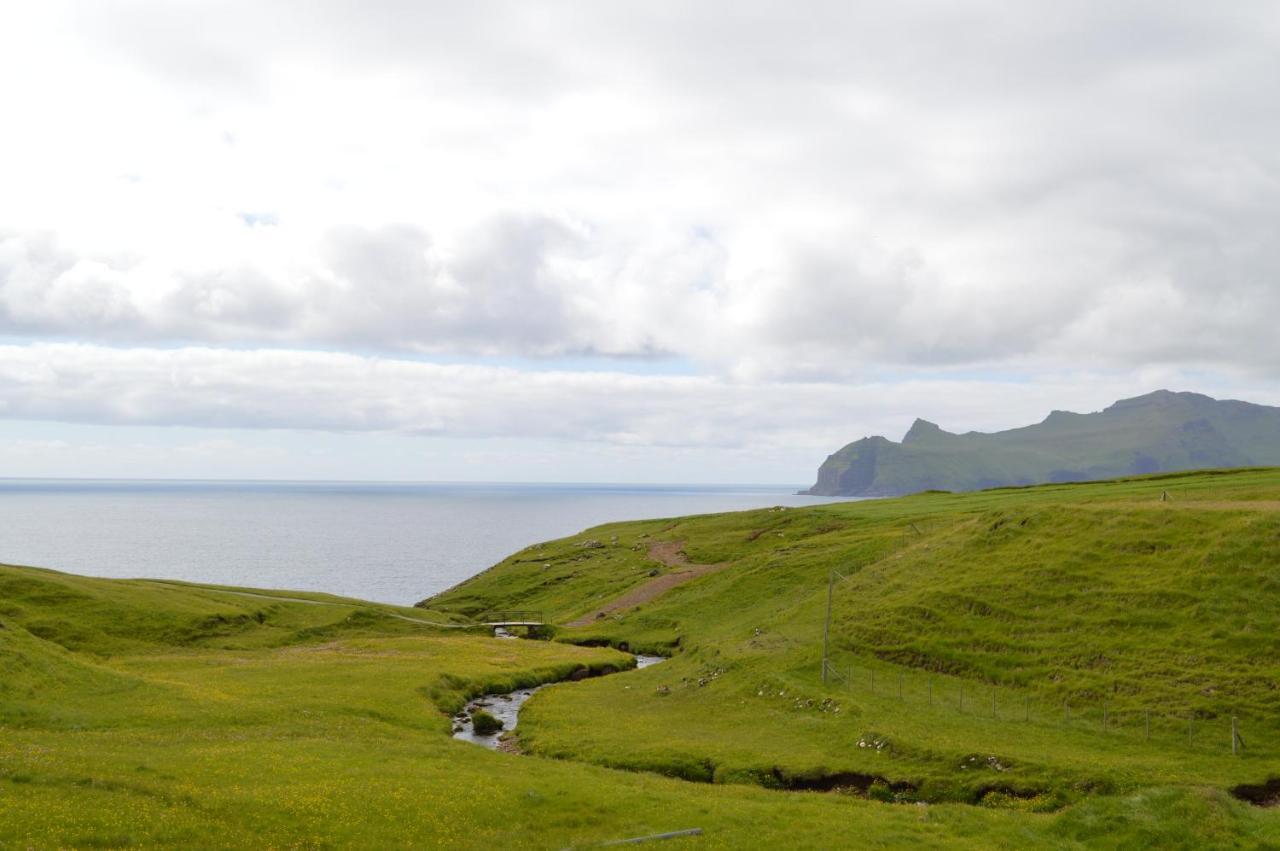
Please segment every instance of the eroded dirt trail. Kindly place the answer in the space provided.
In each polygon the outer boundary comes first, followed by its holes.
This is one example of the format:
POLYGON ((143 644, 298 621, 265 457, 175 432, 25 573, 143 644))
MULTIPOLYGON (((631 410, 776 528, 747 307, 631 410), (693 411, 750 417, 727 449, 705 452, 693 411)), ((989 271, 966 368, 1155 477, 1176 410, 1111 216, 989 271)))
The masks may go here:
POLYGON ((586 626, 614 612, 634 607, 649 602, 667 591, 701 576, 716 572, 729 566, 729 562, 710 564, 691 564, 683 550, 684 541, 652 542, 647 549, 649 558, 675 570, 652 579, 629 591, 587 614, 570 622, 567 626, 574 627, 586 626))

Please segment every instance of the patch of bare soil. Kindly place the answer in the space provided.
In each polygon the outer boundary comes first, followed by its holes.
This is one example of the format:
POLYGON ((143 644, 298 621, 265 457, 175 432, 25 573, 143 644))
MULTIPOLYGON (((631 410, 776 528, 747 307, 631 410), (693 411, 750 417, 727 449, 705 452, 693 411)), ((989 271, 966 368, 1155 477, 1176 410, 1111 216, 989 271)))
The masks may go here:
POLYGON ((1275 807, 1280 804, 1280 777, 1272 777, 1262 783, 1256 784, 1241 784, 1231 789, 1230 793, 1236 798, 1261 807, 1275 807))
POLYGON ((516 754, 523 754, 524 752, 520 745, 517 734, 513 731, 501 739, 496 746, 496 750, 507 753, 516 754))
POLYGON ((728 562, 712 564, 691 564, 683 550, 684 541, 652 542, 648 549, 648 557, 666 566, 677 570, 656 577, 634 588, 601 607, 569 623, 570 628, 586 626, 614 612, 634 607, 649 602, 669 590, 697 578, 720 570, 728 566, 728 562))

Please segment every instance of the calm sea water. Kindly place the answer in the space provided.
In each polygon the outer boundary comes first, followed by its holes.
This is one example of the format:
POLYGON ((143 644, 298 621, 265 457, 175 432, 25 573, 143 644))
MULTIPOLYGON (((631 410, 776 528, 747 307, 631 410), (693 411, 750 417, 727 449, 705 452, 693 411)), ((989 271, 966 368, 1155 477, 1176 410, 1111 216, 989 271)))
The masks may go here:
POLYGON ((167 578, 222 584, 320 591, 406 605, 454 585, 530 543, 570 535, 598 523, 785 505, 810 505, 832 500, 794 495, 795 487, 461 484, 0 480, 0 563, 34 565, 93 576, 167 578))

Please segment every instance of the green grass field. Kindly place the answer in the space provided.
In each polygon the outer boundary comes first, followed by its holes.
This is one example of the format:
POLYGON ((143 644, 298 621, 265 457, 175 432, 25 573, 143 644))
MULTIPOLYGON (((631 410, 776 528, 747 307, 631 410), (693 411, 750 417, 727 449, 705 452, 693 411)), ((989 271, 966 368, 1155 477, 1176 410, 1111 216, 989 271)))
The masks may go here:
POLYGON ((553 611, 565 622, 648 578, 647 542, 681 540, 692 562, 731 564, 642 606, 558 636, 565 641, 679 649, 674 661, 621 680, 602 680, 539 695, 527 706, 520 739, 532 753, 707 781, 801 788, 856 775, 904 801, 958 801, 1057 812, 1150 789, 1225 790, 1280 775, 1280 470, 1254 470, 898 499, 613 525, 525 551, 429 603, 455 613, 518 600, 553 611), (838 674, 821 682, 822 632, 831 570, 846 576, 834 584, 830 656, 838 674), (1230 729, 1234 714, 1247 747, 1233 756, 1230 729), (598 549, 579 546, 586 537, 615 544, 598 549), (601 725, 593 719, 621 716, 627 725, 601 725))
POLYGON ((877 501, 611 525, 528 549, 414 610, 314 594, 86 578, 31 568, 0 567, 0 848, 116 847, 587 847, 604 841, 697 827, 704 835, 660 844, 666 848, 847 847, 1280 847, 1280 812, 1236 801, 1227 790, 1280 775, 1280 661, 1275 650, 1280 596, 1280 471, 1265 470, 877 501), (540 608, 564 624, 666 570, 646 555, 654 541, 682 541, 691 561, 729 565, 584 629, 559 628, 556 641, 502 641, 457 625, 490 608, 540 608), (548 688, 531 699, 520 718, 521 757, 451 740, 449 715, 473 694, 565 678, 576 669, 626 665, 621 645, 674 652, 663 665, 548 688), (833 589, 831 659, 850 681, 821 682, 822 632, 830 570, 847 575, 833 589), (1237 715, 1248 748, 1233 757, 1228 730, 1237 715))

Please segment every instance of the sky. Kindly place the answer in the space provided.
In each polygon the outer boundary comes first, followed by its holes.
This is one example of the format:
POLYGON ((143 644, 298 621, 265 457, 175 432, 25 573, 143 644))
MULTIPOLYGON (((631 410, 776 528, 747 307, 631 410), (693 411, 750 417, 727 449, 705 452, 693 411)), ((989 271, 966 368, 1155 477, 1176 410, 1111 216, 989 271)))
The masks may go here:
POLYGON ((869 433, 898 439, 918 416, 954 431, 1005 429, 1040 421, 1054 408, 1086 412, 1162 387, 1280 405, 1280 7, 1272 2, 889 2, 337 2, 43 2, 0 5, 0 476, 809 483, 826 454, 869 433))

